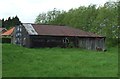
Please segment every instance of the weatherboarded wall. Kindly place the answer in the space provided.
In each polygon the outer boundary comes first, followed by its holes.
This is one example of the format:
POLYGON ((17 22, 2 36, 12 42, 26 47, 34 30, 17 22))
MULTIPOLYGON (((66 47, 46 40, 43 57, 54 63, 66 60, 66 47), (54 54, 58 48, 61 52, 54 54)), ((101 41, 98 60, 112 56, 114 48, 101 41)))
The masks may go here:
POLYGON ((31 47, 31 41, 30 36, 27 32, 25 28, 22 26, 16 26, 12 35, 11 42, 11 43, 19 45, 26 47, 31 47))
POLYGON ((104 50, 105 48, 105 38, 101 38, 89 37, 85 37, 83 38, 79 37, 79 47, 82 48, 94 50, 104 50))

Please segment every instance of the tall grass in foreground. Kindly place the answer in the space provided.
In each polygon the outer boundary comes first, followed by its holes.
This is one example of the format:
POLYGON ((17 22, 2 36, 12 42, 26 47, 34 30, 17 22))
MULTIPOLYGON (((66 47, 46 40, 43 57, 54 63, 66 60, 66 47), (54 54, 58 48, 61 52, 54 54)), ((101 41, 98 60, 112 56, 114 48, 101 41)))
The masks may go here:
POLYGON ((3 44, 3 66, 3 77, 76 77, 74 76, 81 77, 116 77, 118 73, 118 51, 117 47, 112 47, 110 49, 109 47, 107 52, 100 52, 88 50, 86 50, 78 48, 33 48, 31 49, 22 47, 15 45, 7 44, 3 44))

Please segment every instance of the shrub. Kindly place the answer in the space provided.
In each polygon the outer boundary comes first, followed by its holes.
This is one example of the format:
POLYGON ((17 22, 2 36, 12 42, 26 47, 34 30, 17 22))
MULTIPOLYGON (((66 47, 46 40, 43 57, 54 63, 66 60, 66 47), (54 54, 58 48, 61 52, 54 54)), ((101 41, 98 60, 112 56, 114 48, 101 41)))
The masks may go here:
POLYGON ((9 37, 3 37, 2 39, 2 43, 11 43, 11 38, 9 37))

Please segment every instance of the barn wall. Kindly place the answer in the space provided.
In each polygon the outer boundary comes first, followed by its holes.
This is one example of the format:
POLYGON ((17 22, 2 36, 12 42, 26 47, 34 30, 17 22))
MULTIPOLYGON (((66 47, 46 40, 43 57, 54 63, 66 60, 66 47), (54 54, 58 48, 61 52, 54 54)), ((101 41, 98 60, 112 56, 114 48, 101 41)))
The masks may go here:
POLYGON ((31 47, 30 42, 30 38, 26 30, 25 29, 22 25, 18 25, 20 26, 16 26, 12 35, 11 43, 23 46, 27 47, 31 47))
POLYGON ((36 35, 38 36, 30 36, 31 41, 31 45, 34 47, 53 47, 62 46, 62 41, 63 37, 59 37, 47 36, 40 36, 36 35))
POLYGON ((16 26, 12 34, 12 36, 11 43, 20 45, 21 41, 21 39, 19 38, 21 38, 19 29, 17 29, 21 26, 16 26))
POLYGON ((25 47, 30 47, 28 48, 32 47, 32 46, 31 42, 32 44, 30 36, 26 30, 24 26, 22 26, 22 38, 21 36, 22 40, 21 45, 25 47))
POLYGON ((39 35, 41 36, 37 35, 32 35, 30 36, 31 44, 33 47, 69 47, 69 43, 71 43, 72 42, 75 47, 79 45, 78 44, 75 38, 76 37, 72 37, 60 36, 43 36, 39 35))
POLYGON ((72 43, 72 47, 77 47, 86 49, 91 50, 104 50, 105 48, 105 38, 100 38, 88 37, 84 38, 86 37, 72 37, 58 36, 41 36, 35 35, 37 36, 33 35, 35 36, 30 36, 30 38, 26 41, 30 41, 29 42, 27 45, 30 47, 71 47, 69 46, 71 42, 72 43), (65 39, 67 39, 67 42, 65 42, 65 39))
POLYGON ((105 38, 98 38, 90 37, 82 38, 84 37, 80 38, 79 39, 79 43, 78 43, 80 48, 83 48, 91 50, 104 50, 105 48, 105 38))
POLYGON ((15 41, 15 40, 16 28, 15 28, 11 36, 11 42, 12 44, 16 44, 15 41))

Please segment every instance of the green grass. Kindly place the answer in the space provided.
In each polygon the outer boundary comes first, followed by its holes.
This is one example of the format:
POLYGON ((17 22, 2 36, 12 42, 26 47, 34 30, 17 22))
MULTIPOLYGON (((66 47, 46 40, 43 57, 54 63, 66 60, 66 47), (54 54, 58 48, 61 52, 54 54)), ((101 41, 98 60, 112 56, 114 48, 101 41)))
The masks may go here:
POLYGON ((110 49, 109 47, 107 52, 99 52, 95 51, 87 50, 76 48, 36 48, 38 49, 33 48, 31 49, 22 47, 15 45, 7 44, 3 44, 3 51, 2 55, 3 61, 3 73, 2 71, 3 77, 77 77, 75 76, 80 77, 117 77, 118 71, 118 51, 117 47, 111 47, 110 49))

